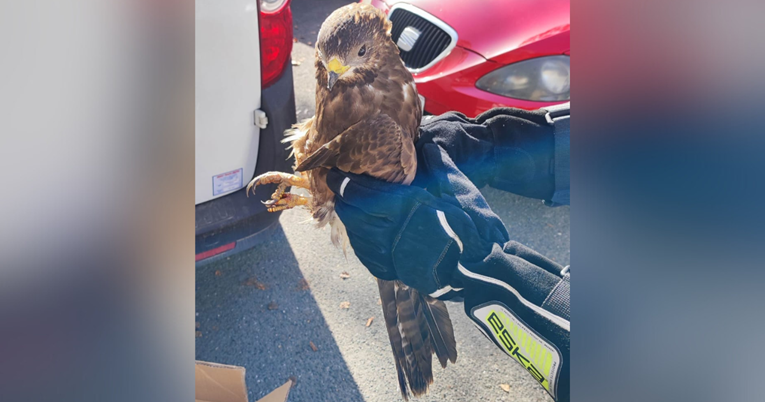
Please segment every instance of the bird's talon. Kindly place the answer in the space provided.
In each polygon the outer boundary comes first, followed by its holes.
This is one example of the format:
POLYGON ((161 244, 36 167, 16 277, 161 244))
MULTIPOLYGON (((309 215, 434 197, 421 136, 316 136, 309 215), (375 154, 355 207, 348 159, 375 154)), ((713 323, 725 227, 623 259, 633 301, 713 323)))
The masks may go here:
POLYGON ((306 179, 295 175, 282 172, 268 172, 258 176, 251 180, 246 189, 247 196, 249 197, 250 190, 255 195, 255 188, 259 185, 264 184, 279 183, 279 187, 272 197, 273 199, 278 200, 281 196, 288 186, 293 186, 305 188, 309 188, 309 185, 306 179))
POLYGON ((253 194, 255 194, 255 188, 260 184, 260 180, 258 179, 263 175, 261 175, 252 180, 247 186, 246 191, 246 195, 248 198, 251 190, 253 194))
POLYGON ((310 198, 295 194, 287 193, 283 194, 281 198, 277 200, 273 200, 261 201, 267 208, 267 212, 275 212, 279 211, 293 208, 297 206, 301 206, 308 205, 310 198))

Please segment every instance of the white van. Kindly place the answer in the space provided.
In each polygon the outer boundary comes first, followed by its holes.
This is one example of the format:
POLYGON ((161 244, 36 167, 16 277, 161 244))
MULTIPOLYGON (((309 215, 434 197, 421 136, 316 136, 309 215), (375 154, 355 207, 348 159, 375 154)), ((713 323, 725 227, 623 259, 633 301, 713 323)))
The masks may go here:
POLYGON ((292 163, 282 141, 284 131, 296 122, 291 55, 293 39, 290 0, 196 0, 195 153, 196 257, 197 264, 221 258, 257 244, 278 222, 279 213, 268 213, 260 201, 268 199, 273 189, 265 187, 254 196, 246 197, 244 187, 254 176, 269 171, 291 171, 292 163))

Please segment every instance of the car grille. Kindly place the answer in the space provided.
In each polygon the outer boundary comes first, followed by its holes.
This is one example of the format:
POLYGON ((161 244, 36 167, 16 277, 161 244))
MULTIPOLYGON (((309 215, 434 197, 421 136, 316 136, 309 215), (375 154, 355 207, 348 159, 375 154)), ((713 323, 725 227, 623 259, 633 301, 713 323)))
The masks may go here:
POLYGON ((416 70, 421 69, 431 63, 443 53, 452 42, 452 37, 446 32, 431 22, 420 16, 407 10, 398 8, 393 10, 388 17, 392 23, 392 30, 391 32, 392 40, 396 43, 406 27, 412 27, 419 31, 420 35, 412 48, 408 51, 400 50, 400 55, 406 67, 412 70, 416 70))

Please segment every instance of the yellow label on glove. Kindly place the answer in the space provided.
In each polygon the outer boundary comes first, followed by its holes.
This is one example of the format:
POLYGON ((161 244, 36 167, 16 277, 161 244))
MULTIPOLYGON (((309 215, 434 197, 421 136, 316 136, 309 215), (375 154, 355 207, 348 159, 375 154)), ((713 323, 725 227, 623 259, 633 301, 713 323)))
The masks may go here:
POLYGON ((531 330, 517 317, 503 306, 499 305, 487 305, 473 311, 473 314, 490 328, 492 337, 503 347, 504 351, 518 361, 555 399, 557 392, 557 377, 559 372, 561 359, 559 351, 544 339, 531 330))

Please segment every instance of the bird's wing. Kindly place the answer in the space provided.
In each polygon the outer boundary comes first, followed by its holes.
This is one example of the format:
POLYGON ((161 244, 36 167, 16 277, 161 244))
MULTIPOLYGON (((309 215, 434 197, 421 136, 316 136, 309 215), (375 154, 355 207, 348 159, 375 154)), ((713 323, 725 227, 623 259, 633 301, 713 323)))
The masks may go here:
POLYGON ((305 171, 321 167, 331 168, 336 167, 343 171, 358 174, 368 174, 374 177, 391 182, 401 182, 408 184, 412 181, 416 172, 417 159, 414 144, 409 135, 387 114, 379 114, 373 117, 356 123, 308 156, 297 166, 296 171, 305 171))
POLYGON ((385 321, 396 364, 400 388, 403 398, 408 400, 409 389, 414 396, 424 395, 433 381, 432 364, 432 355, 435 353, 442 367, 446 367, 447 361, 456 362, 457 354, 452 324, 444 302, 423 295, 398 281, 390 281, 378 280, 385 321))

